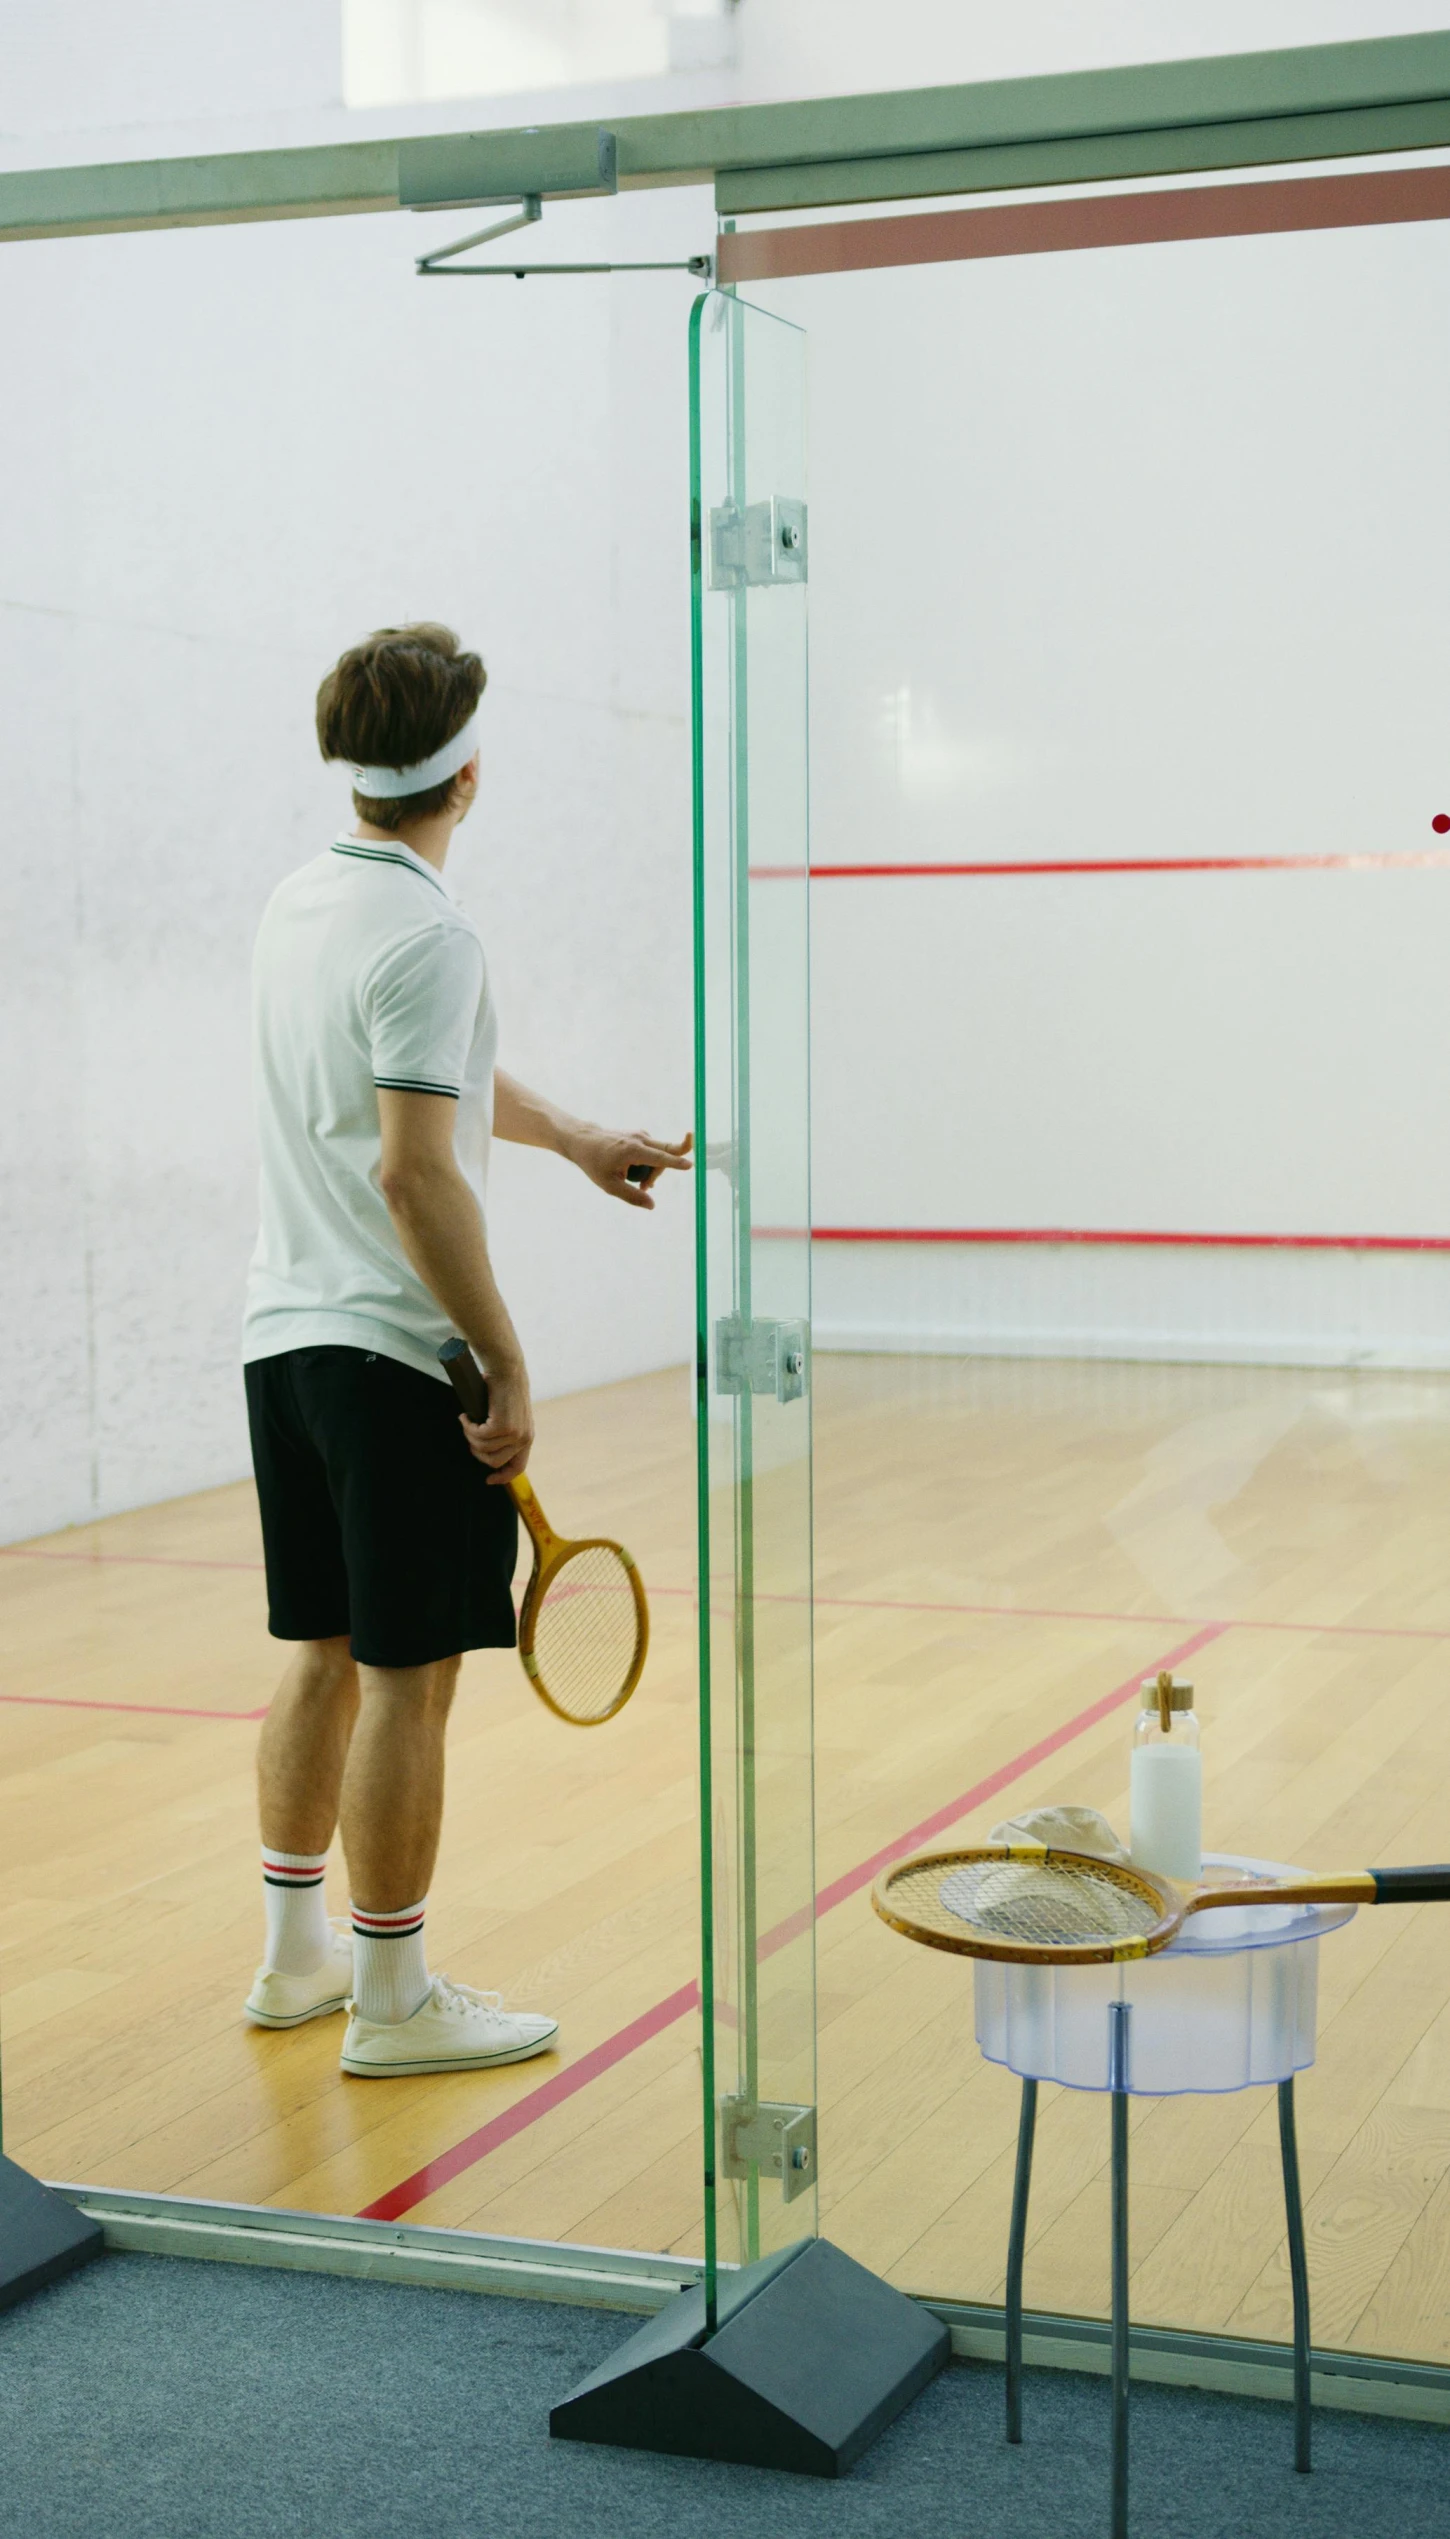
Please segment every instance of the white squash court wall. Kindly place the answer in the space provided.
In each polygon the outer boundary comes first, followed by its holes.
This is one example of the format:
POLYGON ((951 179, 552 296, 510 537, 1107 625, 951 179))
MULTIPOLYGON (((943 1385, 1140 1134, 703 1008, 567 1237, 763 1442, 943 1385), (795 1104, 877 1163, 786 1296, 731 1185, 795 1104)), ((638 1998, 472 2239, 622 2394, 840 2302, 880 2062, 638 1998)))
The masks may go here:
MULTIPOLYGON (((256 1202, 247 1066, 247 967, 257 915, 273 883, 352 820, 342 779, 319 763, 309 722, 316 679, 342 645, 373 624, 427 612, 463 627, 489 660, 482 801, 460 839, 456 878, 489 943, 509 1066, 582 1112, 678 1134, 689 1121, 689 857, 685 279, 448 286, 415 280, 411 259, 440 226, 399 215, 17 246, 0 255, 0 313, 13 392, 0 405, 0 479, 7 491, 0 635, 9 799, 0 934, 6 1208, 0 1216, 0 1536, 6 1539, 233 1478, 246 1467, 236 1333, 256 1202)), ((691 1327, 688 1206, 677 1190, 652 1218, 608 1202, 554 1159, 503 1149, 494 1180, 493 1244, 543 1395, 684 1360, 691 1327)), ((609 207, 617 253, 684 254, 709 234, 708 201, 673 193, 609 207)))
MULTIPOLYGON (((818 1227, 1450 1238, 1450 1045, 1443 980, 1450 921, 1450 845, 1430 824, 1450 803, 1450 539, 1442 424, 1450 389, 1450 223, 1021 258, 779 284, 754 295, 808 328, 811 378, 813 861, 818 865, 1003 863, 1005 876, 820 881, 815 890, 815 1219, 818 1227), (1428 868, 1022 876, 1013 863, 1426 854, 1428 868)), ((816 1246, 818 1346, 1450 1366, 1450 1253, 1298 1248, 848 1243, 816 1246)))
MULTIPOLYGON (((244 984, 251 929, 270 884, 330 833, 344 800, 312 752, 307 703, 325 660, 366 625, 427 610, 461 623, 491 659, 484 806, 464 833, 457 871, 492 943, 510 1062, 580 1108, 675 1129, 688 1103, 684 282, 419 285, 410 259, 444 224, 374 218, 7 247, 0 254, 7 393, 0 405, 0 654, 9 814, 0 866, 0 1021, 5 1205, 0 1214, 0 1539, 227 1480, 246 1468, 234 1336, 253 1213, 244 984)), ((1100 1196, 1142 1124, 1071 1112, 1078 1019, 1110 1020, 1129 1062, 1143 1038, 1123 1021, 1160 994, 1162 938, 1119 928, 1112 998, 1102 996, 1081 912, 1045 883, 964 947, 923 899, 882 904, 864 884, 818 898, 819 1215, 879 1223, 911 1206, 1062 1213, 1073 1195, 1052 1160, 1100 1196), (1048 1039, 1036 1079, 1002 1067, 997 997, 1031 952, 1048 1039), (941 989, 938 1081, 898 1068, 915 979, 941 989), (940 1129, 973 1122, 953 1187, 936 1187, 940 1129), (1020 935, 996 967, 986 953, 1003 924, 1020 935)), ((934 335, 930 379, 907 396, 849 318, 857 282, 819 286, 813 310, 815 737, 819 853, 957 833, 932 725, 902 724, 900 692, 940 630, 904 610, 941 538, 956 416, 981 410, 981 357, 955 332, 934 335), (878 765, 883 716, 896 715, 896 793, 878 765)), ((335 0, 0 0, 4 163, 247 145, 456 121, 456 109, 343 116, 335 0)), ((1131 1278, 1094 1297, 1076 1260, 820 1254, 821 1338, 900 1345, 1084 1345, 1221 1329, 1236 1355, 1275 1332, 1304 1348, 1353 1319, 1444 1327, 1434 1263, 1370 1265, 1390 1300, 1325 1301, 1344 1261, 1204 1264, 1234 1308, 1137 1255, 1131 1278)), ((1356 0, 1059 8, 743 0, 741 70, 718 93, 784 95, 1414 29, 1439 11, 1356 0)), ((683 1358, 689 1319, 686 1208, 626 1217, 545 1158, 500 1154, 493 1237, 545 1393, 683 1358)), ((1440 885, 1374 882, 1374 908, 1414 907, 1348 974, 1397 1054, 1355 1130, 1359 1200, 1441 1223, 1443 1053, 1432 1016, 1440 885)), ((549 212, 551 252, 682 255, 709 236, 708 197, 671 192, 549 212)), ((1014 263, 982 283, 1010 359, 1044 365, 1043 268, 1014 263)), ((1419 466, 1443 410, 1439 319, 1426 327, 1404 407, 1419 466)), ((1445 584, 1439 527, 1417 555, 1396 546, 1395 606, 1425 618, 1445 584)), ((611 110, 599 89, 481 105, 479 122, 611 110)), ((905 278, 881 278, 879 314, 900 336, 916 304, 905 278)), ((1249 1042, 1264 999, 1247 978, 1235 1027, 1249 1042)), ((1044 372, 1059 397, 1084 406, 1079 368, 1044 372)), ((1041 488, 1009 441, 1002 454, 1018 492, 1041 488)), ((1270 1137, 1256 1167, 1283 1215, 1270 1137)), ((1027 656, 1026 700, 1049 697, 1027 656)))

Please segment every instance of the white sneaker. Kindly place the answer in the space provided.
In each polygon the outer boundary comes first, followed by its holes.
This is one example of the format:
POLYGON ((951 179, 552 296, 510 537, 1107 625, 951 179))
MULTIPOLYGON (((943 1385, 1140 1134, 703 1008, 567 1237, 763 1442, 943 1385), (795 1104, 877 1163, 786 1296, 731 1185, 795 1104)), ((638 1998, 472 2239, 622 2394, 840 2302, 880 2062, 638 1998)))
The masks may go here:
POLYGON ((351 1934, 334 1929, 332 1952, 319 1968, 305 1975, 286 1974, 260 1966, 243 2009, 249 2022, 265 2028, 288 2028, 335 2012, 345 2007, 353 1987, 353 1958, 351 1934))
POLYGON ((490 2067, 528 2059, 548 2049, 558 2033, 558 2021, 543 2014, 505 2012, 498 1993, 484 1993, 435 1975, 427 1998, 408 2020, 394 2024, 375 2023, 360 2017, 354 2004, 341 2051, 341 2069, 356 2076, 416 2075, 490 2067))

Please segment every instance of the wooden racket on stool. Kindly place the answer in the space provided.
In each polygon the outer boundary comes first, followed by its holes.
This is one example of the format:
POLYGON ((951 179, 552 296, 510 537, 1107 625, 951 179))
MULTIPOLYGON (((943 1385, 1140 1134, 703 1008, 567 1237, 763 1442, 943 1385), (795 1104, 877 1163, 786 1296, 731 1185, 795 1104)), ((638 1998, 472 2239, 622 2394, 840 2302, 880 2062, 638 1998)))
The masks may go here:
MULTIPOLYGON (((650 1641, 648 1607, 642 1579, 628 1550, 608 1538, 565 1539, 553 1531, 526 1476, 506 1484, 530 1535, 534 1565, 519 1617, 518 1654, 534 1689, 546 1706, 567 1723, 589 1728, 615 1716, 630 1698, 642 1675, 650 1641)), ((469 1419, 481 1424, 488 1418, 487 1383, 465 1340, 456 1337, 439 1348, 438 1356, 469 1419)))
POLYGON ((1099 1857, 1026 1844, 971 1847, 913 1856, 881 1872, 873 1891, 873 1908, 892 1928, 926 1945, 953 1953, 1022 1964, 1116 1963, 1152 1955, 1172 1943, 1189 1914, 1226 1907, 1348 1903, 1368 1905, 1450 1900, 1450 1866, 1440 1864, 1288 1878, 1216 1876, 1190 1885, 1099 1857))

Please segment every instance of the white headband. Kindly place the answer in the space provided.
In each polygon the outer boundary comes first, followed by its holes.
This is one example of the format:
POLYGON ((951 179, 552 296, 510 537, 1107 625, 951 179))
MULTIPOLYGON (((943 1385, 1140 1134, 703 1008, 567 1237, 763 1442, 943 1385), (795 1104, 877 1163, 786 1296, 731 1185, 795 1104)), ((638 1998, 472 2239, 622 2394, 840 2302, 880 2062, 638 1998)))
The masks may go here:
POLYGON ((456 774, 474 754, 477 747, 477 715, 476 711, 459 733, 426 760, 407 767, 352 766, 350 770, 353 789, 364 796, 381 799, 395 799, 421 792, 456 774))

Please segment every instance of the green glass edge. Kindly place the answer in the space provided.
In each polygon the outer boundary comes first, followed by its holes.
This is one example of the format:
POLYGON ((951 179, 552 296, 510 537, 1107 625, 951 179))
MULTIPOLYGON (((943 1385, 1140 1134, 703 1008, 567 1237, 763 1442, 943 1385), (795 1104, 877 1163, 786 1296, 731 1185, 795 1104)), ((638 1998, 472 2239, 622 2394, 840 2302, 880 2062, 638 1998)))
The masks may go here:
MULTIPOLYGON (((756 1561, 754 1399, 748 1387, 739 1398, 736 1423, 735 1542, 736 1834, 739 1864, 739 1910, 741 2082, 748 2103, 759 2099, 759 1971, 757 1793, 756 1561)), ((731 593, 732 925, 733 1141, 733 1310, 748 1331, 753 1320, 753 1128, 750 885, 750 708, 748 590, 731 593)), ((761 315, 727 290, 727 500, 743 514, 747 495, 745 378, 748 317, 761 315)), ((760 2258, 760 2177, 758 2165, 751 2163, 744 2196, 744 2261, 752 2264, 760 2258)))
POLYGON ((692 305, 688 331, 691 601, 692 874, 695 1216, 697 1545, 697 1606, 699 1699, 700 1904, 705 2304, 707 2334, 716 2327, 718 2294, 714 2017, 713 1761, 712 1752, 708 1378, 707 1185, 706 1165, 705 854, 701 392, 701 329, 710 294, 700 294, 692 305))

